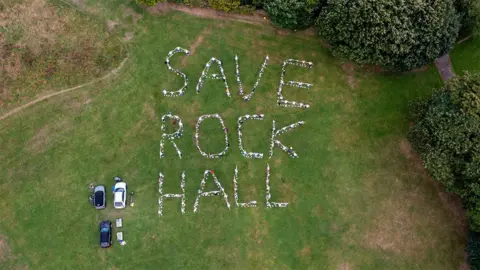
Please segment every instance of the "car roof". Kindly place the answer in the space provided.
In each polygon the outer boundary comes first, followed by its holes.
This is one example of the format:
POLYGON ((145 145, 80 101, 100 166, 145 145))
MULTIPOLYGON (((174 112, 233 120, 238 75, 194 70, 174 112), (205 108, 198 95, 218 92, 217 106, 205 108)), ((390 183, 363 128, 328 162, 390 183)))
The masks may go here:
POLYGON ((126 189, 126 185, 127 186, 125 182, 118 182, 115 184, 115 188, 122 188, 126 189))
POLYGON ((103 204, 103 201, 105 193, 101 193, 97 191, 95 194, 95 195, 94 199, 96 203, 100 203, 103 204))
POLYGON ((122 192, 115 192, 114 195, 114 201, 118 202, 119 201, 123 201, 123 199, 122 192))
POLYGON ((94 189, 94 192, 101 191, 105 192, 105 186, 101 185, 98 186, 97 185, 94 189))
POLYGON ((111 225, 111 221, 107 220, 106 221, 102 221, 100 224, 101 228, 103 226, 110 226, 111 225))

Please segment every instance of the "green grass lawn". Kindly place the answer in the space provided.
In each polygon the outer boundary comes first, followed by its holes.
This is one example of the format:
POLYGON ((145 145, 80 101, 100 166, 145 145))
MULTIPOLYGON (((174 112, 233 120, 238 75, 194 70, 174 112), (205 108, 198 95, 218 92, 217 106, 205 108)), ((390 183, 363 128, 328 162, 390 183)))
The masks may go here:
MULTIPOLYGON (((133 28, 135 33, 127 65, 115 79, 48 100, 0 122, 0 189, 3 193, 0 197, 0 269, 16 269, 26 265, 31 269, 245 269, 458 269, 464 258, 464 230, 445 205, 444 198, 409 151, 405 136, 408 129, 407 106, 410 100, 427 95, 442 84, 436 70, 400 75, 378 75, 358 70, 349 76, 316 38, 303 33, 279 34, 272 27, 198 18, 181 13, 172 12, 155 16, 146 14, 133 28), (230 147, 227 156, 213 160, 204 159, 195 147, 193 139, 195 124, 200 115, 219 112, 229 130, 230 147), (239 116, 264 112, 265 120, 246 122, 242 130, 246 150, 268 154, 273 118, 280 127, 304 120, 304 125, 278 138, 298 153, 299 159, 293 159, 276 147, 272 159, 244 159, 239 152, 236 122, 239 116), (122 176, 136 194, 136 207, 123 210, 113 210, 109 193, 107 210, 96 211, 88 203, 88 184, 93 181, 110 188, 116 175, 122 176), (285 79, 314 83, 312 90, 284 87, 285 98, 311 104, 309 110, 277 107, 276 94, 283 61, 290 58, 313 61, 313 69, 288 67, 285 79), (160 160, 161 116, 169 112, 179 115, 184 122, 184 134, 177 142, 184 158, 179 160, 171 144, 166 143, 166 157, 160 160), (205 169, 213 170, 228 194, 232 209, 228 211, 221 197, 201 198, 199 213, 193 213, 193 204, 205 169), (123 217, 126 247, 116 243, 106 251, 98 246, 98 225, 101 220, 123 217), (176 91, 183 83, 181 78, 168 71, 164 62, 168 52, 178 46, 189 49, 194 44, 198 45, 190 57, 175 55, 171 64, 187 74, 190 83, 184 97, 166 99, 161 92, 164 88, 176 91), (207 80, 199 94, 194 90, 205 64, 213 56, 223 61, 232 97, 227 99, 222 82, 207 80), (186 171, 186 215, 180 215, 180 200, 165 200, 163 217, 158 216, 158 173, 165 174, 164 192, 175 193, 180 192, 180 173, 186 171), (235 54, 239 55, 242 83, 250 91, 265 56, 271 56, 268 66, 254 97, 247 103, 241 100, 235 80, 235 54), (258 208, 236 209, 233 200, 233 173, 236 165, 239 170, 240 200, 257 200, 258 208), (288 208, 270 209, 265 207, 265 171, 268 163, 271 168, 272 201, 290 202, 288 208)), ((223 134, 217 121, 206 120, 201 128, 201 145, 210 151, 221 151, 223 134)), ((114 9, 105 15, 115 17, 120 8, 114 9)), ((215 188, 210 178, 206 190, 215 188)))
POLYGON ((457 45, 451 54, 452 63, 455 70, 459 75, 465 71, 476 72, 480 72, 480 38, 473 38, 468 40, 461 44, 457 45))

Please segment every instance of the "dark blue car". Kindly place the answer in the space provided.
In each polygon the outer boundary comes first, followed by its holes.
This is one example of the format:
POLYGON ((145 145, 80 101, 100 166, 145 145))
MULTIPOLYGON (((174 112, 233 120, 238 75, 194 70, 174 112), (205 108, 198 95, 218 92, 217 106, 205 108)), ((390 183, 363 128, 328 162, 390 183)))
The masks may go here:
POLYGON ((102 221, 100 224, 100 246, 103 248, 107 248, 111 246, 112 242, 112 223, 109 221, 102 221))

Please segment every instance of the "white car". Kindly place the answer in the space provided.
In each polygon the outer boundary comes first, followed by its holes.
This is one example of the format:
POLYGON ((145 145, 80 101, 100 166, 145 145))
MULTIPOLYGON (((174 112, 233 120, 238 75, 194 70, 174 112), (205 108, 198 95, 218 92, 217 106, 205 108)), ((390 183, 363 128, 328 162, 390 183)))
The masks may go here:
POLYGON ((114 187, 113 196, 113 202, 114 208, 118 209, 122 209, 126 207, 127 185, 125 182, 117 182, 114 187))

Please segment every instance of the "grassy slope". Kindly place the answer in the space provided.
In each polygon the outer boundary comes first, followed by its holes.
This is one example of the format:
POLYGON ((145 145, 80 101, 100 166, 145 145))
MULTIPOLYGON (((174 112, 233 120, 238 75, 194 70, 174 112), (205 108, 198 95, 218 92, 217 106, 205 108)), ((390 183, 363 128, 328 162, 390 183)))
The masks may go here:
MULTIPOLYGON (((435 70, 400 76, 378 76, 356 73, 356 89, 350 89, 341 67, 313 37, 297 34, 278 36, 271 28, 203 19, 177 13, 162 16, 145 16, 138 26, 142 35, 136 37, 127 67, 118 80, 47 101, 15 117, 0 123, 0 170, 1 210, 0 229, 6 235, 16 257, 3 263, 7 266, 26 263, 36 269, 88 269, 93 265, 103 268, 138 269, 178 268, 249 269, 335 269, 348 266, 352 269, 456 269, 463 259, 463 232, 457 233, 456 223, 443 208, 437 193, 424 175, 405 159, 398 149, 408 126, 406 118, 408 100, 428 94, 430 89, 441 84, 435 70), (223 60, 232 93, 236 93, 233 56, 239 54, 244 85, 251 88, 264 56, 269 53, 271 60, 260 86, 252 101, 244 103, 235 95, 227 99, 219 82, 207 82, 199 95, 194 88, 205 63, 212 55, 223 60), (272 160, 244 160, 237 148, 236 119, 245 113, 265 112, 265 120, 246 123, 243 136, 249 150, 267 153, 272 118, 281 126, 302 120, 308 124, 280 137, 281 141, 295 149, 301 158, 294 160, 276 148, 272 160), (229 156, 218 160, 205 160, 197 151, 192 140, 196 119, 202 114, 219 112, 231 131, 229 156), (240 196, 246 200, 257 200, 261 205, 255 209, 234 209, 227 211, 220 198, 201 199, 200 213, 193 215, 193 203, 204 169, 214 169, 232 201, 232 176, 236 164, 240 172, 240 196), (120 174, 136 193, 136 206, 122 211, 107 210, 95 211, 87 205, 87 184, 92 181, 111 185, 113 176, 120 174), (315 83, 312 90, 286 88, 285 96, 310 103, 312 107, 307 110, 278 108, 275 100, 282 61, 290 57, 314 61, 313 70, 289 68, 287 78, 315 83), (190 84, 185 97, 168 100, 159 93, 162 88, 178 88, 182 80, 167 71, 163 62, 167 52, 177 46, 190 47, 202 32, 204 40, 181 69, 189 76, 190 84), (158 153, 161 122, 159 118, 169 110, 177 114, 184 120, 185 132, 179 144, 185 159, 177 160, 172 147, 167 144, 167 159, 159 160, 158 153), (123 217, 128 246, 99 250, 97 228, 99 220, 123 217), (181 218, 178 201, 172 200, 165 203, 165 217, 157 216, 158 185, 157 176, 160 171, 166 175, 165 192, 179 191, 180 174, 183 169, 187 174, 187 214, 181 218), (290 201, 288 209, 267 209, 263 206, 265 193, 265 169, 267 161, 272 167, 273 201, 290 201)), ((222 136, 213 121, 202 126, 202 143, 213 150, 222 148, 218 142, 222 136)), ((183 56, 173 58, 173 66, 179 66, 183 56)))
POLYGON ((0 72, 0 114, 28 102, 41 95, 85 83, 101 76, 118 65, 125 58, 125 50, 122 43, 114 35, 107 32, 105 22, 98 16, 78 11, 60 0, 9 0, 0 6, 0 15, 4 27, 0 26, 0 72))

